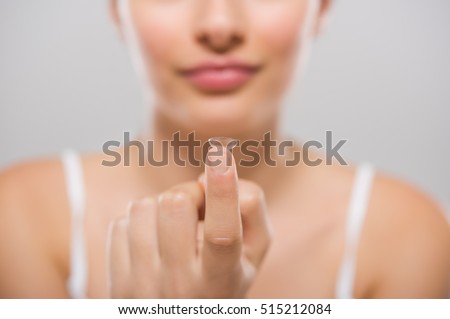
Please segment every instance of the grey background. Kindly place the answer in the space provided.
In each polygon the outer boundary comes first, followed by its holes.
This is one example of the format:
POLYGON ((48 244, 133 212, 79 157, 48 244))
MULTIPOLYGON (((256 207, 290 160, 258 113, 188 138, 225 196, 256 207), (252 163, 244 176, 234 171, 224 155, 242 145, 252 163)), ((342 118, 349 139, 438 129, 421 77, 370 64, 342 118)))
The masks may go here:
MULTIPOLYGON (((335 2, 329 27, 315 46, 305 77, 286 102, 285 122, 291 135, 299 138, 324 140, 326 130, 332 130, 336 139, 349 139, 342 152, 351 162, 372 161, 379 169, 411 182, 429 193, 446 206, 450 208, 450 145, 449 141, 450 65, 450 0, 341 0, 335 2)), ((80 0, 0 0, 0 169, 16 162, 38 157, 58 155, 67 146, 85 152, 99 151, 104 142, 111 139, 121 140, 123 131, 137 132, 142 115, 143 103, 138 81, 131 67, 126 49, 121 43, 109 19, 106 1, 80 0)))

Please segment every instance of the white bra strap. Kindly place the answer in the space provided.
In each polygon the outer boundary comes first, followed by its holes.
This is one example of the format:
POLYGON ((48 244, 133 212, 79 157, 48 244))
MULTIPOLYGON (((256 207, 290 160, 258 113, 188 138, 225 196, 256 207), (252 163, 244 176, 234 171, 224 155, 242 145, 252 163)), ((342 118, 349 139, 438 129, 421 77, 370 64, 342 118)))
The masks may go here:
POLYGON ((62 161, 64 169, 67 193, 71 211, 71 230, 70 253, 70 274, 67 283, 68 290, 72 298, 84 298, 86 285, 87 275, 83 225, 84 225, 85 197, 82 164, 81 160, 77 153, 67 149, 62 155, 62 161))
POLYGON ((365 217, 372 188, 373 181, 375 170, 369 163, 363 163, 358 167, 352 191, 351 200, 348 212, 346 228, 345 248, 343 258, 336 285, 336 298, 348 299, 353 297, 353 291, 356 272, 357 250, 359 240, 361 231, 365 217))

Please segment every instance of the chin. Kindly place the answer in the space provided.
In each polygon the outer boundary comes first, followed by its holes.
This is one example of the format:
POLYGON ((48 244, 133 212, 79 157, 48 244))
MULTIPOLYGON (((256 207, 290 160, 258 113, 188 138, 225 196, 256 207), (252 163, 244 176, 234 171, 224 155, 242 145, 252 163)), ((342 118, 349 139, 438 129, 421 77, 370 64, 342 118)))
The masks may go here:
POLYGON ((210 98, 198 100, 187 106, 190 120, 193 130, 201 132, 206 135, 213 136, 226 136, 230 137, 243 135, 243 133, 259 126, 258 121, 261 117, 261 110, 254 101, 238 99, 228 96, 215 96, 210 98))
POLYGON ((268 122, 273 121, 276 116, 277 111, 275 106, 278 105, 274 96, 270 96, 260 92, 268 92, 261 89, 251 88, 244 88, 238 91, 221 94, 208 94, 201 92, 194 91, 184 86, 175 87, 168 85, 164 87, 172 87, 173 92, 165 92, 166 99, 162 99, 165 103, 160 103, 163 113, 166 114, 168 122, 171 122, 182 130, 189 131, 194 131, 204 137, 220 136, 235 137, 250 135, 263 127, 267 127, 268 122))

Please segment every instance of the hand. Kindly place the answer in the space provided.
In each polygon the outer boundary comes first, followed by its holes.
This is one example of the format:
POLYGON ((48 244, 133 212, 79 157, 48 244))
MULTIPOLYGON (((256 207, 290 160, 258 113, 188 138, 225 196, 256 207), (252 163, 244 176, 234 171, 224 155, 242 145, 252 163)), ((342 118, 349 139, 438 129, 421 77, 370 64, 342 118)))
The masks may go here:
POLYGON ((108 266, 110 295, 114 298, 244 298, 262 262, 271 242, 271 229, 268 219, 264 195, 260 187, 248 181, 238 181, 234 159, 230 153, 232 164, 227 166, 224 151, 223 156, 212 159, 221 165, 205 165, 205 175, 198 181, 179 185, 155 198, 145 198, 135 202, 130 206, 128 215, 112 222, 108 243, 108 266), (203 230, 199 240, 197 232, 204 216, 203 230))

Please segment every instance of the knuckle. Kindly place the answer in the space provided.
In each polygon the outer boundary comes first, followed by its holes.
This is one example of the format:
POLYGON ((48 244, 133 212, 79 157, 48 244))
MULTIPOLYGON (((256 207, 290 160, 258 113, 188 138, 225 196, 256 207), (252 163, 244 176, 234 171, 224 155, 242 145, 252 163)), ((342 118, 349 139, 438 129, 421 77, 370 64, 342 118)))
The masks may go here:
POLYGON ((130 218, 136 217, 142 214, 142 213, 151 211, 151 208, 153 204, 154 200, 154 199, 150 197, 146 197, 130 202, 128 212, 130 218))
POLYGON ((130 238, 135 238, 137 234, 143 233, 142 232, 143 225, 149 226, 150 215, 155 211, 155 209, 154 199, 150 197, 140 199, 130 202, 128 211, 126 217, 127 231, 130 238))
POLYGON ((229 235, 219 236, 216 234, 205 234, 205 239, 204 237, 205 242, 212 246, 216 248, 225 248, 223 249, 229 248, 233 248, 238 246, 241 244, 242 240, 241 236, 236 234, 237 235, 229 235))
POLYGON ((160 208, 164 210, 168 210, 168 208, 170 208, 172 200, 172 193, 168 191, 161 193, 158 197, 158 203, 160 208))
POLYGON ((128 227, 128 220, 127 216, 123 216, 116 218, 113 222, 113 231, 121 232, 126 230, 128 227))
POLYGON ((181 202, 186 203, 192 200, 192 196, 187 190, 179 189, 175 189, 172 193, 172 197, 174 201, 178 201, 181 202))
POLYGON ((265 195, 263 189, 259 186, 255 184, 251 185, 253 186, 247 188, 245 192, 242 194, 240 199, 241 203, 241 208, 250 213, 257 211, 263 204, 265 201, 265 195))
POLYGON ((170 190, 174 195, 178 194, 183 197, 190 200, 194 198, 194 196, 199 190, 199 186, 198 182, 187 182, 175 186, 171 189, 170 190))
POLYGON ((108 241, 112 242, 116 239, 122 238, 127 235, 128 229, 128 218, 125 216, 124 216, 113 219, 109 225, 108 232, 108 241))
POLYGON ((175 189, 173 190, 167 191, 159 196, 159 206, 163 211, 167 213, 171 212, 180 211, 182 210, 192 202, 192 195, 188 191, 179 189, 175 189))
POLYGON ((265 199, 265 195, 264 191, 262 187, 254 183, 253 184, 250 191, 250 196, 251 200, 261 202, 259 201, 263 201, 265 199))

